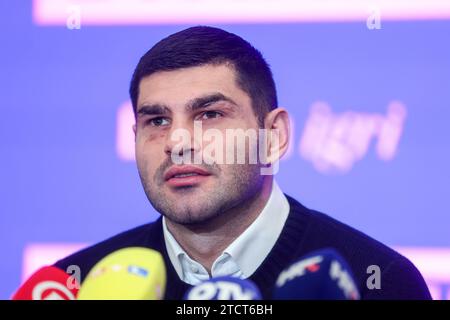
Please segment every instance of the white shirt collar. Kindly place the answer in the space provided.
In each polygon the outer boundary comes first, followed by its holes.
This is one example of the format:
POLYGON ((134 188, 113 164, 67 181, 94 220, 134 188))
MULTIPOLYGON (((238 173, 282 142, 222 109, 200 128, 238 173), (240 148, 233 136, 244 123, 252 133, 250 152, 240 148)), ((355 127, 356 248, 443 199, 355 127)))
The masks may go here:
MULTIPOLYGON (((211 272, 213 277, 228 275, 243 278, 247 278, 252 275, 265 259, 272 249, 282 231, 290 210, 289 204, 285 196, 274 179, 271 194, 265 206, 259 215, 251 225, 223 251, 213 264, 211 272)), ((190 284, 195 285, 204 280, 208 280, 209 276, 205 268, 197 262, 190 258, 178 243, 168 229, 166 224, 165 217, 163 217, 163 230, 165 242, 169 258, 181 280, 190 284)))

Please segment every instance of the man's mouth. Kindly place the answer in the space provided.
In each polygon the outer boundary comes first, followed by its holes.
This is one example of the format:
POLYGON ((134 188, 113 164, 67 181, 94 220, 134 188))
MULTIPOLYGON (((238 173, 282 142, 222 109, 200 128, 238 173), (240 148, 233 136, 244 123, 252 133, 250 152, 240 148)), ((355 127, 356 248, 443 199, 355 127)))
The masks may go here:
POLYGON ((199 174, 195 173, 185 173, 183 174, 178 174, 172 177, 173 178, 187 177, 190 176, 196 176, 199 174))
POLYGON ((185 165, 187 166, 175 166, 171 168, 166 172, 164 176, 165 180, 169 186, 176 187, 181 187, 197 185, 206 179, 210 174, 209 172, 201 168, 195 166, 191 166, 185 165))

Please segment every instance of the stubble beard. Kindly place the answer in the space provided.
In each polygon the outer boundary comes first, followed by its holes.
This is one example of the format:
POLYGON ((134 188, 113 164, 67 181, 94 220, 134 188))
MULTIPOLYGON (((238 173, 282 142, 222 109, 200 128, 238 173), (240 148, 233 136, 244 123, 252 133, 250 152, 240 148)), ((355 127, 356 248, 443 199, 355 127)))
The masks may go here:
POLYGON ((245 209, 245 206, 262 190, 263 180, 260 174, 260 166, 255 164, 241 164, 229 165, 219 168, 216 164, 213 169, 208 167, 208 172, 215 172, 207 179, 215 179, 214 187, 208 190, 208 192, 203 192, 197 186, 177 188, 175 192, 167 190, 167 186, 164 186, 163 169, 168 166, 164 164, 157 170, 151 182, 146 170, 139 170, 140 177, 145 192, 149 201, 156 210, 172 222, 186 226, 192 227, 209 223, 228 212, 234 211, 239 208, 245 209), (173 194, 168 195, 169 192, 173 194))

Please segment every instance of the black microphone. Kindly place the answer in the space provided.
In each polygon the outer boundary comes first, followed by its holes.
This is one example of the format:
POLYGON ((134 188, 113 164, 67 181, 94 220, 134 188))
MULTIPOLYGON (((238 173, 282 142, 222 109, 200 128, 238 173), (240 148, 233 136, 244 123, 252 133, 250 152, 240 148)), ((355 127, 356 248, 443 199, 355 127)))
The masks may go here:
POLYGON ((343 258, 333 249, 328 248, 313 252, 303 257, 283 271, 278 277, 273 295, 274 300, 359 300, 360 296, 350 268, 343 258))

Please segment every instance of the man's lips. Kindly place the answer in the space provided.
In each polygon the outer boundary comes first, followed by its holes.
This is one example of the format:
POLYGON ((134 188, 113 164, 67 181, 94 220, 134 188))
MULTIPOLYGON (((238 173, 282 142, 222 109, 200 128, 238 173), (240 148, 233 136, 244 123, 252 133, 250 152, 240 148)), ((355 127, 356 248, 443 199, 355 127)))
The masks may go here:
POLYGON ((164 174, 164 178, 166 182, 170 185, 175 187, 186 186, 196 184, 200 182, 210 175, 209 172, 201 168, 194 166, 187 165, 185 166, 178 166, 172 167, 164 174))

